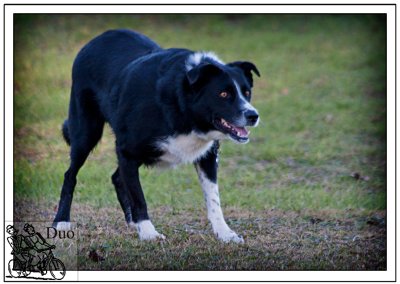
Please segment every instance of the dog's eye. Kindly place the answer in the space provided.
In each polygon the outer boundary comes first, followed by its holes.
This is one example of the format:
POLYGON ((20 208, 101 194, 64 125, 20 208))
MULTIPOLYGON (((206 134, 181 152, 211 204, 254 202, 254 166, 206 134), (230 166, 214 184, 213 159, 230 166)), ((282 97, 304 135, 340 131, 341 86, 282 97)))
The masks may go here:
POLYGON ((228 97, 228 93, 226 92, 222 92, 218 95, 223 98, 224 98, 228 97))
POLYGON ((246 97, 250 96, 250 92, 249 91, 245 91, 245 95, 246 97))

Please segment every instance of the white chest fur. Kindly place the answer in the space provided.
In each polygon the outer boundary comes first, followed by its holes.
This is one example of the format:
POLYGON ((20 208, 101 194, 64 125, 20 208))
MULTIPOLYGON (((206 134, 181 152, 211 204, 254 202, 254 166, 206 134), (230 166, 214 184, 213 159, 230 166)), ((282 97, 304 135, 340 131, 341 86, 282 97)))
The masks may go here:
POLYGON ((179 164, 186 163, 192 163, 194 162, 206 154, 213 144, 214 141, 210 139, 206 139, 209 137, 200 136, 194 132, 189 133, 191 134, 184 135, 180 135, 169 138, 164 141, 158 143, 157 147, 165 153, 160 157, 160 161, 156 166, 162 167, 175 166, 179 164))

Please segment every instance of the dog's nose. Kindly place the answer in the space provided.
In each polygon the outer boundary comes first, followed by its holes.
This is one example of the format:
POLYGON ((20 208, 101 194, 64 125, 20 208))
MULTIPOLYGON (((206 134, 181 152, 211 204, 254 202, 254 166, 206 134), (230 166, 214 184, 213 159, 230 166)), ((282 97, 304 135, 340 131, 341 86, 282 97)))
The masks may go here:
POLYGON ((258 113, 254 110, 249 110, 245 112, 245 116, 247 121, 252 125, 255 125, 258 121, 259 117, 258 113))

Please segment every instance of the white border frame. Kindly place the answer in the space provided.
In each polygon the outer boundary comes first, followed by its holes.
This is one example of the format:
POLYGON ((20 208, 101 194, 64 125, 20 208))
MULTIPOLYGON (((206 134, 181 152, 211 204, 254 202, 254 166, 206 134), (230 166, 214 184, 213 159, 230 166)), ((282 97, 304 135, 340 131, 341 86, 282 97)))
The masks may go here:
MULTIPOLYGON (((396 12, 394 5, 307 5, 303 6, 295 5, 258 5, 246 6, 224 5, 200 6, 192 5, 188 6, 166 5, 110 5, 104 6, 82 5, 55 5, 43 6, 21 5, 15 6, 11 4, 4 7, 5 17, 5 56, 4 60, 5 72, 4 76, 5 92, 5 161, 5 196, 5 202, 1 200, 5 207, 5 215, 3 220, 12 220, 13 202, 13 102, 13 13, 20 13, 85 13, 89 14, 94 13, 132 13, 136 14, 143 13, 246 13, 338 13, 387 13, 387 127, 388 154, 387 165, 387 254, 387 271, 295 271, 231 271, 184 271, 180 272, 164 271, 128 271, 124 272, 96 271, 79 271, 79 280, 92 281, 125 281, 129 280, 142 281, 277 281, 395 281, 395 158, 395 97, 396 93, 395 52, 395 44, 396 12)), ((4 233, 1 237, 4 244, 4 233)), ((0 250, 3 254, 3 245, 0 250)))

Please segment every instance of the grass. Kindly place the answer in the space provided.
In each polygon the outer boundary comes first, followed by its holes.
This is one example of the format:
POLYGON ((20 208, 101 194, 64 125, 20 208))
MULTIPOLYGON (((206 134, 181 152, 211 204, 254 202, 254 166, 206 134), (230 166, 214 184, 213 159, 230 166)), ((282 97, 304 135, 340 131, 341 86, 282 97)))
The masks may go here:
POLYGON ((72 209, 72 220, 79 220, 83 233, 81 258, 87 260, 91 245, 100 250, 107 241, 106 260, 101 262, 82 261, 82 269, 207 269, 214 270, 237 269, 333 269, 338 270, 386 269, 385 225, 369 225, 368 218, 385 218, 386 202, 386 24, 385 16, 373 15, 68 15, 15 15, 14 92, 14 192, 15 208, 29 208, 29 210, 15 210, 15 217, 23 220, 28 216, 48 221, 54 217, 53 207, 57 205, 64 172, 68 166, 68 149, 61 137, 60 126, 67 115, 72 61, 79 50, 88 40, 105 30, 115 28, 131 28, 146 34, 165 47, 184 47, 196 50, 213 50, 226 62, 247 59, 256 64, 263 77, 256 79, 253 103, 260 112, 261 125, 252 131, 250 143, 245 146, 222 142, 219 178, 222 205, 232 226, 245 237, 246 245, 240 246, 219 244, 214 240, 206 223, 203 200, 194 169, 191 165, 182 166, 176 172, 141 168, 141 179, 149 209, 157 228, 170 238, 166 243, 139 243, 134 233, 123 230, 123 219, 110 178, 116 167, 113 136, 108 126, 102 140, 79 173, 72 209), (98 229, 86 227, 92 222, 102 229, 102 234, 93 233, 98 229), (307 211, 311 212, 314 219, 323 220, 311 225, 307 211), (190 234, 190 226, 194 226, 197 234, 190 234), (160 251, 166 254, 161 260, 157 258, 160 251))
MULTIPOLYGON (((386 232, 385 211, 378 211, 367 214, 351 210, 340 211, 336 210, 313 211, 307 210, 297 211, 267 210, 257 211, 228 207, 225 211, 230 227, 241 232, 246 241, 245 244, 224 244, 216 240, 213 236, 205 215, 199 214, 194 210, 174 210, 168 206, 159 207, 153 210, 153 215, 157 222, 158 227, 167 237, 167 241, 149 242, 140 242, 135 231, 127 230, 119 208, 94 208, 85 204, 74 207, 77 216, 75 220, 79 226, 73 230, 78 232, 78 265, 80 270, 253 270, 380 270, 385 269, 386 232), (96 218, 104 214, 108 218, 96 218), (99 258, 94 258, 90 253, 95 254, 99 258)), ((46 219, 55 214, 49 204, 40 203, 41 210, 37 210, 37 204, 28 204, 24 201, 21 206, 17 206, 19 213, 37 219, 46 219)))

